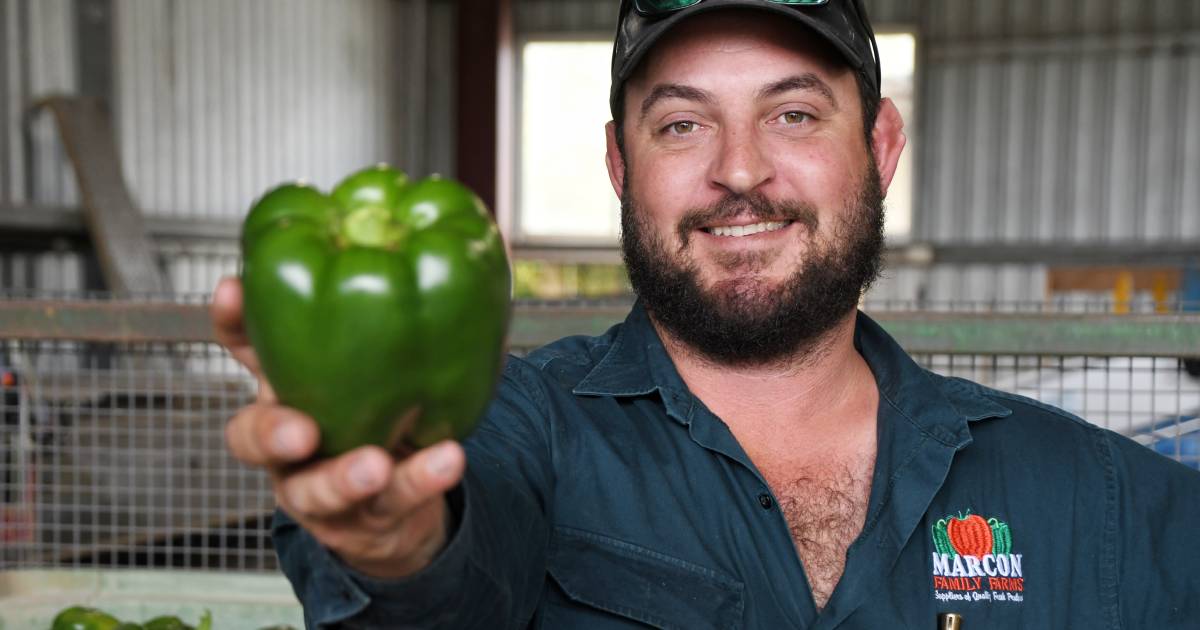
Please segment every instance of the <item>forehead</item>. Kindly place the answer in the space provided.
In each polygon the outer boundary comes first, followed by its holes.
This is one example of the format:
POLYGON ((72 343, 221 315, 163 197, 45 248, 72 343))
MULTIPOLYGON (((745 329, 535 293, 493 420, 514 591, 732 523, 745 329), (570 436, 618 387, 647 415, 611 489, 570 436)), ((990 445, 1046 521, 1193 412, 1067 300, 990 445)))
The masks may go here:
MULTIPOLYGON (((772 14, 746 9, 709 11, 683 21, 664 36, 647 55, 631 78, 630 83, 649 81, 653 82, 684 72, 701 72, 721 56, 727 59, 751 55, 781 64, 803 65, 806 69, 830 78, 852 74, 852 70, 833 46, 801 23, 772 14)), ((747 68, 749 72, 767 68, 747 68)))

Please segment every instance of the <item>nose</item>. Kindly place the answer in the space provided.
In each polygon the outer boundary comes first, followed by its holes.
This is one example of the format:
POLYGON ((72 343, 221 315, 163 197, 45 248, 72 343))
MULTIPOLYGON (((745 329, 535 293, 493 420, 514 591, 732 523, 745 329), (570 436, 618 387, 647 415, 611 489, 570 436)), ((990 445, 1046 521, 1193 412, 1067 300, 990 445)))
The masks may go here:
POLYGON ((774 165, 769 155, 765 154, 753 130, 743 128, 727 129, 723 130, 717 159, 712 164, 710 175, 712 183, 737 194, 748 194, 772 179, 775 174, 774 165))

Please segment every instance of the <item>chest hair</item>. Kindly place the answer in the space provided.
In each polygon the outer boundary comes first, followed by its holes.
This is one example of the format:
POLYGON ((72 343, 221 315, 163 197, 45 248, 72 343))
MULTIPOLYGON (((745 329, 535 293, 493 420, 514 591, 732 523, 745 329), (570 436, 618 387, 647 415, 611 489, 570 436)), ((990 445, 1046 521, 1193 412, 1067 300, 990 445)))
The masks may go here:
POLYGON ((825 606, 844 571, 847 547, 857 538, 864 525, 869 499, 874 456, 850 461, 810 466, 797 470, 774 472, 768 479, 789 528, 794 545, 803 564, 818 611, 825 606))

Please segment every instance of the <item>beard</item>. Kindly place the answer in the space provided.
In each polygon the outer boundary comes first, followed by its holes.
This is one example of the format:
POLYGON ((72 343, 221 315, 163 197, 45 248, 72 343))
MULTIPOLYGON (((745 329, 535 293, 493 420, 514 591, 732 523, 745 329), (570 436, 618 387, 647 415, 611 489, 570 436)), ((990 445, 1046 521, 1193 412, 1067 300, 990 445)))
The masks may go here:
POLYGON ((627 176, 622 199, 621 246, 631 285, 655 321, 676 339, 710 362, 732 366, 766 366, 793 360, 802 362, 817 356, 828 333, 856 308, 861 296, 880 273, 884 240, 883 198, 876 163, 871 159, 867 173, 845 205, 828 241, 820 238, 818 213, 812 205, 794 202, 773 202, 760 193, 746 195, 730 194, 715 205, 688 211, 678 225, 680 248, 672 252, 662 234, 657 232, 629 189, 627 176), (702 284, 698 262, 686 254, 694 229, 738 216, 750 216, 756 221, 791 221, 800 223, 811 242, 783 282, 770 282, 759 274, 782 253, 775 251, 723 252, 712 259, 728 276, 707 288, 702 284))

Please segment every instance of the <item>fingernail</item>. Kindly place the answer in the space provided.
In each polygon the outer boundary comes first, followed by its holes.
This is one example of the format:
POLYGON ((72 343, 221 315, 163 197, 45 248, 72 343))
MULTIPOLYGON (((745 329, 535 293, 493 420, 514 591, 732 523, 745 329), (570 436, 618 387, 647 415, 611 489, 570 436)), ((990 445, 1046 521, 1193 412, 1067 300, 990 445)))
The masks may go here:
POLYGON ((454 466, 454 456, 452 452, 452 447, 448 445, 444 445, 435 449, 429 453, 426 463, 427 471, 431 474, 438 477, 445 477, 450 474, 454 466))
POLYGON ((356 459, 351 465, 349 471, 349 477, 352 484, 359 489, 366 490, 373 488, 377 482, 377 475, 375 469, 370 460, 370 457, 363 456, 356 459))
POLYGON ((302 437, 298 428, 290 424, 284 424, 275 430, 272 436, 273 441, 272 445, 277 454, 284 455, 296 455, 301 449, 301 443, 302 437))

